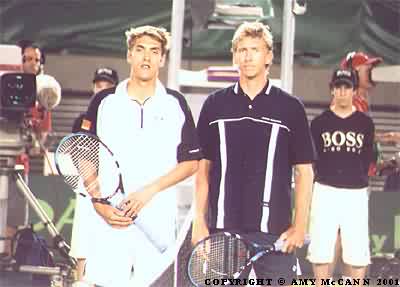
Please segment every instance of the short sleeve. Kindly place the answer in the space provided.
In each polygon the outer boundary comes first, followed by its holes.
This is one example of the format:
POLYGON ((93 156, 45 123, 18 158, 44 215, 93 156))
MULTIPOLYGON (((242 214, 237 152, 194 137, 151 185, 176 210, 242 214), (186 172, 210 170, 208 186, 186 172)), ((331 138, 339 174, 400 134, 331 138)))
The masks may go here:
POLYGON ((206 99, 201 109, 197 126, 199 136, 199 140, 201 148, 203 152, 204 157, 209 160, 215 160, 216 150, 217 152, 218 136, 218 132, 215 125, 211 125, 212 119, 216 117, 213 114, 212 95, 206 99))
POLYGON ((311 132, 306 115, 304 106, 301 101, 294 97, 295 101, 292 107, 292 116, 290 130, 290 141, 289 146, 290 158, 292 165, 306 163, 313 163, 316 159, 316 154, 314 144, 312 137, 311 132))
POLYGON ((197 132, 191 111, 185 99, 182 97, 179 99, 182 110, 184 114, 185 119, 182 127, 181 138, 181 142, 178 146, 177 151, 177 161, 180 162, 192 160, 198 160, 202 158, 202 152, 199 143, 197 132))

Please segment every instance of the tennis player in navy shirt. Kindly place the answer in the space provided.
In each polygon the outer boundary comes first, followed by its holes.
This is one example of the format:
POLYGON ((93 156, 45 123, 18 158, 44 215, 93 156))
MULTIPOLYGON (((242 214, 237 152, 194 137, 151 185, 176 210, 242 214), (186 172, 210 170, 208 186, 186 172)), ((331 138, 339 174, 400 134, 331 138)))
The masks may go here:
MULTIPOLYGON (((285 241, 283 252, 262 257, 253 265, 257 278, 272 278, 275 286, 277 278, 287 278, 288 285, 296 275, 297 260, 292 251, 303 245, 307 226, 310 197, 313 183, 313 174, 312 163, 316 158, 311 135, 303 104, 299 99, 272 85, 268 77, 273 58, 273 37, 268 27, 259 22, 245 23, 238 27, 233 37, 232 44, 233 62, 238 66, 240 74, 239 83, 211 94, 203 104, 198 123, 198 130, 201 148, 205 158, 200 161, 196 182, 196 213, 193 225, 192 241, 195 243, 207 236, 210 232, 225 230, 237 232, 247 239, 259 244, 272 243, 279 238, 285 241), (292 221, 291 187, 292 179, 294 173, 295 217, 292 221)), ((249 272, 243 272, 241 277, 247 277, 249 272)))

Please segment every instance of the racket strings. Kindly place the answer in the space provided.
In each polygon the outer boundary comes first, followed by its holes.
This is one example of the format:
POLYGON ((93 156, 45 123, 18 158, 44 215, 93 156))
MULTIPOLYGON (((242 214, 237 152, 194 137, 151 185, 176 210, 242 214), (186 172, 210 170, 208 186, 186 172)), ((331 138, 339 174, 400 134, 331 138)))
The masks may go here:
POLYGON ((214 278, 213 279, 233 278, 233 274, 239 270, 243 266, 245 266, 248 258, 248 250, 246 244, 241 240, 232 236, 211 236, 209 239, 198 245, 192 255, 189 271, 192 281, 197 283, 197 286, 203 286, 206 279, 214 278))
POLYGON ((108 199, 112 197, 117 191, 115 189, 118 181, 118 169, 110 152, 95 138, 82 134, 78 134, 70 137, 59 146, 57 151, 59 166, 66 182, 72 187, 75 192, 78 189, 83 189, 92 197, 108 199), (101 182, 99 181, 100 173, 106 175, 101 182), (112 194, 106 194, 115 190, 112 194), (107 183, 106 177, 109 179, 107 183))
POLYGON ((84 179, 95 178, 97 175, 99 164, 98 149, 99 151, 99 143, 93 139, 83 135, 69 137, 58 149, 59 155, 59 165, 61 168, 66 181, 74 188, 78 188, 80 176, 84 179))

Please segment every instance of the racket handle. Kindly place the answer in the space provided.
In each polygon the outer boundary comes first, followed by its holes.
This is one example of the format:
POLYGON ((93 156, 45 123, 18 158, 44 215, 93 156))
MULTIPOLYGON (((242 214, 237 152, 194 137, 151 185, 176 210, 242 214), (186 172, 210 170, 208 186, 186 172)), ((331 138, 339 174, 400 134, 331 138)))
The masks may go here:
POLYGON ((109 205, 111 205, 110 201, 106 199, 102 198, 91 198, 92 203, 99 203, 109 205))
MULTIPOLYGON (((276 251, 280 251, 282 250, 285 243, 285 240, 278 239, 274 244, 274 247, 276 251)), ((311 241, 310 236, 307 234, 305 237, 304 241, 304 245, 309 245, 311 241)))

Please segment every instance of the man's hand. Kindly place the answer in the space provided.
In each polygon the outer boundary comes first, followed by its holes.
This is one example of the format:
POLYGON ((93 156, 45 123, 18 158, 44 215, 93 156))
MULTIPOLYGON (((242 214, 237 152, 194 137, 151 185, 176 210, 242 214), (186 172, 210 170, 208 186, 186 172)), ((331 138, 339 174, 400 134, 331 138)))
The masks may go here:
POLYGON ((119 210, 115 208, 110 205, 101 203, 93 203, 93 205, 97 213, 110 225, 115 228, 123 228, 127 227, 133 223, 133 222, 132 218, 125 216, 124 217, 124 212, 119 210))
POLYGON ((193 221, 192 230, 192 236, 191 241, 193 246, 194 245, 198 242, 209 236, 209 230, 206 221, 203 219, 196 219, 193 221))
POLYGON ((140 211, 153 197, 157 192, 157 190, 151 186, 147 186, 142 189, 142 190, 135 192, 130 193, 127 197, 120 205, 122 209, 123 214, 128 217, 136 217, 140 211))
POLYGON ((286 253, 290 253, 294 251, 296 248, 300 248, 303 246, 305 238, 305 232, 303 231, 298 230, 293 226, 290 227, 290 228, 283 233, 281 235, 278 240, 283 240, 284 242, 283 249, 282 247, 282 252, 286 253))

